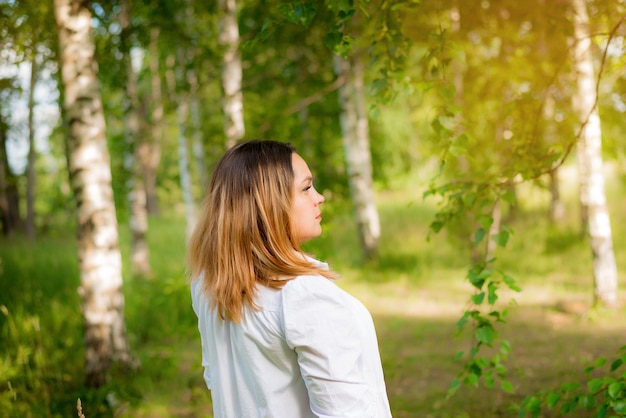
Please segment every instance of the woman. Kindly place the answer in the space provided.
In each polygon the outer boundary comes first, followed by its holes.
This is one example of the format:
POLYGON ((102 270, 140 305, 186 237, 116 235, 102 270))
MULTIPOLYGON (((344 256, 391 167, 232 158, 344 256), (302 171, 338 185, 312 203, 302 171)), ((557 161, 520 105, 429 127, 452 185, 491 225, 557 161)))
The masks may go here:
POLYGON ((239 144, 227 151, 218 164, 211 179, 202 213, 188 247, 192 300, 202 341, 202 362, 206 384, 211 391, 215 417, 220 418, 391 417, 374 326, 370 314, 363 305, 336 285, 333 280, 338 276, 325 264, 306 256, 299 247, 302 243, 320 235, 322 230, 320 205, 325 198, 315 190, 311 173, 306 163, 291 145, 279 142, 254 140, 239 144))

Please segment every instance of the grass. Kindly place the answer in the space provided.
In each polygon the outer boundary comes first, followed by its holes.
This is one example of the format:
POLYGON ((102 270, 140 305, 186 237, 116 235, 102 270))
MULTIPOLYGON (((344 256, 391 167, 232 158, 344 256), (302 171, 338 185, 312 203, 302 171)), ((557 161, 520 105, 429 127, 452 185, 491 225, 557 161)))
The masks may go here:
MULTIPOLYGON (((610 359, 621 345, 625 345, 626 311, 592 311, 591 253, 584 239, 579 237, 573 196, 567 194, 569 215, 559 227, 548 226, 545 215, 545 196, 536 190, 522 190, 525 198, 520 215, 508 224, 515 230, 507 248, 497 252, 498 266, 513 276, 524 290, 519 294, 501 292, 502 304, 517 301, 510 309, 509 322, 499 329, 514 348, 506 364, 515 392, 511 394, 497 389, 463 388, 452 398, 446 399, 447 389, 463 364, 454 355, 470 346, 468 333, 456 334, 456 323, 464 311, 471 289, 464 277, 468 266, 468 251, 456 248, 444 232, 426 241, 429 223, 437 207, 422 200, 420 187, 398 189, 378 194, 382 231, 379 262, 362 263, 350 211, 340 205, 325 204, 325 234, 305 248, 327 262, 344 277, 337 283, 366 303, 376 322, 389 395, 394 417, 479 418, 516 417, 515 409, 524 397, 572 381, 582 381, 584 367, 600 355, 610 359)), ((93 391, 82 386, 84 369, 80 301, 76 290, 79 284, 74 236, 41 237, 34 244, 18 238, 0 241, 0 417, 77 417, 76 401, 80 398, 85 417, 211 417, 210 395, 203 384, 200 360, 200 344, 184 271, 184 223, 174 216, 150 219, 150 243, 153 278, 132 277, 125 262, 126 319, 131 348, 143 367, 133 374, 112 369, 110 385, 93 391)), ((626 230, 619 213, 626 203, 623 185, 613 182, 608 185, 612 213, 615 254, 621 273, 626 269, 626 230)), ((121 226, 122 250, 126 260, 129 250, 127 227, 121 226)))

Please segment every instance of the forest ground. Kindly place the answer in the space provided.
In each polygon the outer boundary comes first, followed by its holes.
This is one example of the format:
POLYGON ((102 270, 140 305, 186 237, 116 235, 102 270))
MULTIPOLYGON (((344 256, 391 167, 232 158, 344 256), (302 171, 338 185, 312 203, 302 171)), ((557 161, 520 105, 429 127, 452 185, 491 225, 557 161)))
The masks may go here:
MULTIPOLYGON (((378 195, 383 232, 378 263, 362 263, 350 211, 344 206, 325 203, 324 234, 305 249, 327 262, 343 276, 337 283, 361 300, 369 308, 375 320, 393 417, 456 418, 515 417, 517 405, 527 396, 558 388, 566 382, 585 382, 584 367, 605 356, 610 364, 620 346, 626 345, 626 308, 614 311, 591 309, 593 298, 591 252, 578 226, 574 187, 564 190, 569 215, 557 226, 547 222, 547 192, 530 185, 520 189, 520 207, 516 218, 505 218, 513 233, 507 247, 496 253, 498 267, 515 278, 522 291, 518 293, 502 289, 497 307, 509 307, 508 322, 497 327, 513 348, 505 363, 514 392, 509 394, 499 389, 461 387, 453 397, 446 399, 448 388, 463 364, 454 354, 470 349, 471 337, 467 329, 458 335, 457 324, 473 291, 465 278, 470 254, 446 231, 426 239, 436 204, 422 200, 422 191, 408 183, 394 185, 378 195)), ((126 317, 131 348, 143 366, 136 372, 113 371, 111 384, 96 392, 82 387, 83 355, 75 245, 72 234, 60 233, 30 243, 17 239, 0 243, 0 328, 3 342, 0 352, 0 408, 8 417, 41 416, 76 416, 76 402, 80 397, 85 417, 107 416, 130 417, 211 417, 210 395, 203 382, 200 361, 200 344, 184 271, 184 225, 180 216, 163 217, 150 219, 150 245, 154 275, 151 280, 125 275, 126 317)), ((626 270, 626 229, 621 208, 626 207, 626 186, 615 177, 606 187, 611 208, 615 251, 621 278, 626 270)), ((128 254, 128 232, 122 227, 122 253, 128 254)), ((624 307, 625 281, 621 279, 620 299, 624 307)), ((589 417, 588 410, 567 416, 589 417)), ((541 416, 560 416, 558 412, 541 416)))

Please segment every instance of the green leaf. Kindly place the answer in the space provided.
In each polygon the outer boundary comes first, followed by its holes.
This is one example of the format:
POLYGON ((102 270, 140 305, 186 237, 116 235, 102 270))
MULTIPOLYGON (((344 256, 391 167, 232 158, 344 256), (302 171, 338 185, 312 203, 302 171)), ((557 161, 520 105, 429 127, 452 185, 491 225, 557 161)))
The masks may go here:
MULTIPOLYGON (((538 398, 533 396, 533 397, 526 398, 523 403, 525 410, 525 412, 529 412, 533 415, 531 416, 536 416, 536 414, 540 412, 541 402, 542 401, 538 398)), ((525 413, 524 415, 521 416, 525 416, 525 413)))
POLYGON ((510 289, 514 291, 519 292, 522 290, 519 286, 517 286, 515 279, 514 279, 510 276, 504 273, 502 273, 501 272, 503 281, 509 288, 510 289))
POLYGON ((478 327, 475 333, 476 338, 481 342, 490 346, 493 342, 496 336, 496 333, 493 327, 490 323, 485 323, 478 327))
POLYGON ((618 397, 625 385, 621 382, 614 382, 609 385, 607 393, 608 393, 609 397, 613 398, 614 399, 618 397))
POLYGON ((597 358, 594 363, 595 368, 598 368, 603 366, 606 362, 607 361, 606 358, 602 357, 598 358, 597 358))
POLYGON ((619 400, 621 401, 616 401, 610 402, 610 406, 613 408, 614 412, 621 414, 626 412, 626 400, 619 400))
POLYGON ((480 214, 478 217, 478 221, 479 221, 483 229, 488 230, 490 229, 493 223, 493 218, 490 216, 484 214, 480 214))
POLYGON ((501 247, 505 247, 508 242, 509 236, 509 232, 507 231, 502 231, 492 236, 492 240, 499 246, 501 247))
POLYGON ((589 381, 587 385, 590 392, 594 393, 597 392, 603 387, 603 383, 602 379, 596 378, 594 378, 589 381))
POLYGON ((567 414, 572 411, 575 410, 577 404, 577 400, 576 398, 562 404, 561 409, 561 413, 563 414, 567 414))
POLYGON ((484 238, 486 234, 486 233, 485 229, 481 228, 480 228, 475 232, 475 236, 474 239, 475 245, 478 245, 484 238))
POLYGON ((507 190, 506 192, 500 195, 500 198, 510 205, 513 206, 516 204, 516 199, 515 195, 511 190, 507 190))
POLYGON ((501 342, 500 349, 500 353, 504 355, 504 356, 508 355, 509 352, 510 354, 511 348, 510 343, 506 340, 502 340, 501 342))
POLYGON ((479 290, 481 290, 483 285, 486 280, 491 274, 490 270, 483 268, 479 266, 474 266, 468 271, 468 275, 467 277, 471 284, 479 290))
POLYGON ((480 293, 473 295, 472 295, 471 299, 473 303, 477 305, 481 305, 483 301, 485 296, 485 292, 480 292, 480 293))
POLYGON ((457 322, 457 328, 459 329, 463 328, 466 323, 467 323, 468 319, 471 314, 470 312, 466 311, 463 315, 457 322))
POLYGON ((497 290, 497 286, 494 282, 490 282, 488 285, 488 301, 489 305, 492 305, 497 301, 498 297, 496 292, 497 290))
POLYGON ((448 390, 447 398, 453 395, 457 391, 460 386, 460 382, 458 378, 454 378, 448 390))
POLYGON ((491 311, 488 315, 493 317, 497 320, 495 321, 500 321, 501 317, 501 313, 498 311, 491 311))
POLYGON ((593 396, 589 395, 581 395, 578 401, 579 405, 585 409, 590 409, 594 407, 595 405, 595 399, 593 396))
POLYGON ((558 392, 552 392, 551 394, 550 392, 546 398, 546 403, 549 409, 553 408, 557 405, 561 398, 561 394, 558 392))
POLYGON ((498 374, 499 376, 503 377, 505 374, 507 370, 505 366, 498 360, 498 362, 494 364, 494 368, 498 374))
POLYGON ((495 378, 491 375, 486 375, 484 379, 484 383, 485 387, 490 388, 491 388, 494 386, 495 382, 495 378))
POLYGON ((508 393, 513 393, 514 391, 514 389, 512 385, 509 381, 505 380, 502 380, 501 383, 501 389, 508 393))
POLYGON ((278 6, 278 9, 289 22, 296 24, 300 24, 308 28, 308 27, 316 15, 316 10, 314 2, 309 1, 303 4, 296 2, 291 2, 283 3, 278 6))
POLYGON ((465 380, 467 384, 473 386, 478 387, 479 377, 477 374, 473 373, 469 373, 466 378, 465 380))
POLYGON ((442 127, 447 130, 449 131, 453 131, 456 125, 455 120, 453 116, 447 116, 441 115, 437 119, 442 127))
POLYGON ((436 233, 440 231, 443 227, 444 226, 444 222, 440 221, 433 221, 430 225, 430 229, 434 231, 436 233))
POLYGON ((344 58, 348 56, 352 50, 353 46, 353 39, 348 35, 346 35, 339 31, 334 31, 328 33, 325 38, 325 45, 332 50, 336 54, 344 58))
POLYGON ((579 389, 582 386, 578 383, 567 383, 562 385, 562 391, 565 392, 573 392, 579 389))
POLYGON ((610 370, 612 372, 619 368, 623 363, 622 359, 620 358, 619 358, 614 361, 613 361, 611 365, 610 370))

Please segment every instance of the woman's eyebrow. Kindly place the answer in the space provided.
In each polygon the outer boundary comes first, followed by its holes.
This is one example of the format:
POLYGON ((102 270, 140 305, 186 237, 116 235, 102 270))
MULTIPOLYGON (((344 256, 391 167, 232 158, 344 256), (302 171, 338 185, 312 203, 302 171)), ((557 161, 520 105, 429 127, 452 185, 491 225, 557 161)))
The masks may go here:
POLYGON ((311 179, 313 179, 311 175, 307 176, 301 180, 300 184, 307 183, 311 181, 313 180, 311 179))

